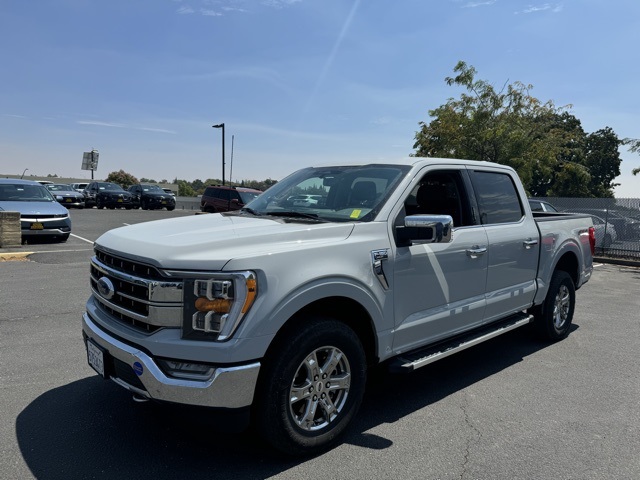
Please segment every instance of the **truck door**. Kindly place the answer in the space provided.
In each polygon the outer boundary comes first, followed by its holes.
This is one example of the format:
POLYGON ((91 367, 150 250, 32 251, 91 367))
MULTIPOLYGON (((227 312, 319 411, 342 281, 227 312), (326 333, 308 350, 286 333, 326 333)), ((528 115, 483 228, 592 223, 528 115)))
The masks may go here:
POLYGON ((539 252, 539 231, 532 217, 527 215, 521 199, 525 199, 524 192, 519 190, 510 172, 498 169, 469 169, 470 176, 478 205, 480 220, 486 230, 488 242, 488 264, 485 321, 489 322, 515 312, 528 308, 532 303, 536 290, 535 278, 537 273, 539 252))
POLYGON ((474 219, 467 192, 468 178, 464 167, 431 170, 417 179, 395 221, 397 225, 404 223, 404 216, 414 214, 449 214, 454 220, 453 238, 450 243, 422 243, 414 241, 412 246, 401 246, 396 249, 394 265, 394 309, 396 328, 394 335, 394 351, 405 351, 480 325, 484 319, 486 278, 488 265, 486 253, 487 241, 485 229, 474 219))

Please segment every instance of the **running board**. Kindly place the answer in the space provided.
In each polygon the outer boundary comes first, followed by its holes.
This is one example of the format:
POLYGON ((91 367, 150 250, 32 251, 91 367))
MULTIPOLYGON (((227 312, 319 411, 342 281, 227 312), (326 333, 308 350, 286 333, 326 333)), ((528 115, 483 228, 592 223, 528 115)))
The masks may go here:
POLYGON ((533 320, 534 316, 524 313, 520 313, 511 316, 504 320, 490 324, 463 335, 427 347, 402 354, 395 358, 389 365, 389 370, 396 373, 410 372, 444 358, 471 347, 528 324, 533 320))

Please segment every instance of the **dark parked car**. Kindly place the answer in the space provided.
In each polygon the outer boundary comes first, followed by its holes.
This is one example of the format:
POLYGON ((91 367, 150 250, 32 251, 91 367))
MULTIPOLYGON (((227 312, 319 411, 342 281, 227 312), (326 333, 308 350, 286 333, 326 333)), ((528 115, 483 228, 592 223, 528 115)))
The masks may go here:
POLYGON ((132 198, 131 194, 123 189, 120 185, 110 182, 100 182, 96 181, 90 183, 85 190, 85 203, 87 207, 95 205, 99 209, 106 207, 111 209, 118 208, 124 208, 129 209, 133 208, 132 198))
POLYGON ((238 210, 262 193, 260 190, 242 187, 224 186, 210 186, 206 188, 201 200, 201 211, 211 213, 238 210))
POLYGON ((71 232, 71 221, 68 210, 58 203, 49 190, 42 185, 34 181, 15 179, 0 179, 0 210, 18 212, 20 213, 22 241, 32 237, 47 237, 63 241, 67 240, 71 232))
POLYGON ((130 186, 128 190, 131 195, 134 208, 140 207, 144 210, 153 209, 160 209, 165 208, 169 211, 174 210, 176 204, 174 196, 165 192, 163 189, 156 185, 140 184, 130 186))
POLYGON ((46 184, 45 187, 52 193, 56 200, 67 208, 79 208, 81 209, 85 207, 85 196, 73 189, 71 185, 63 184, 46 184))

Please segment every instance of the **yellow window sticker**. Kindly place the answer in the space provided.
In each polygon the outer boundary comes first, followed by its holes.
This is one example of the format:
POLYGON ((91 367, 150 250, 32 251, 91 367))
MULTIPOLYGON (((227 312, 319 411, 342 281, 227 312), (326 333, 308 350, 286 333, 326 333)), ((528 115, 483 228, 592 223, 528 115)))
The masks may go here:
POLYGON ((350 218, 358 219, 361 213, 361 209, 354 209, 351 214, 350 217, 350 218))

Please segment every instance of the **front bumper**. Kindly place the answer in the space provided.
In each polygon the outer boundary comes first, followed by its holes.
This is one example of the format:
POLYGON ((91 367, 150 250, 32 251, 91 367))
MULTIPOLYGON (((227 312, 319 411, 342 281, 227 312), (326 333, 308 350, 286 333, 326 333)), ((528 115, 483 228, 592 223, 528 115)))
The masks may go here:
POLYGON ((124 343, 108 334, 97 326, 85 312, 83 316, 83 336, 99 346, 106 353, 107 363, 112 363, 106 370, 106 376, 122 387, 144 398, 181 404, 221 408, 237 409, 250 406, 253 400, 255 388, 260 368, 259 362, 239 366, 217 367, 207 381, 179 379, 168 377, 158 366, 154 358, 137 348, 124 343))

